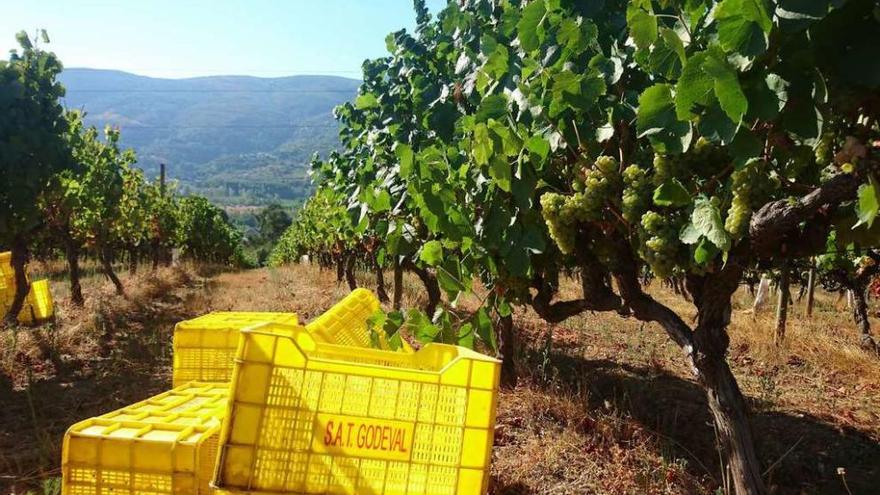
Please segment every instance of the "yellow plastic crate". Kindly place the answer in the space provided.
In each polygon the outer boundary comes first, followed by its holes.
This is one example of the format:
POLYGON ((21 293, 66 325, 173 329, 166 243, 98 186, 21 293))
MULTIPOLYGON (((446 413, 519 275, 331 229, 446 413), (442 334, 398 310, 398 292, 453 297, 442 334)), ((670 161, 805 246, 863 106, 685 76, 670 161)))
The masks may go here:
POLYGON ((241 329, 264 323, 275 323, 292 329, 298 325, 296 313, 246 312, 214 312, 197 318, 178 323, 175 327, 173 337, 173 363, 172 382, 174 386, 192 381, 211 382, 226 382, 230 380, 233 363, 241 329))
POLYGON ((213 486, 222 490, 255 494, 297 493, 395 495, 481 495, 487 488, 501 362, 464 348, 433 343, 412 354, 321 343, 306 331, 287 332, 270 325, 243 330, 230 391, 230 410, 223 423, 217 467, 213 486))
MULTIPOLYGON (((325 312, 306 325, 306 330, 313 334, 316 339, 327 343, 360 347, 377 347, 388 350, 390 347, 384 335, 380 334, 376 343, 372 340, 368 326, 367 320, 380 309, 380 303, 377 297, 369 290, 362 288, 357 288, 325 312)), ((406 352, 412 352, 411 347, 402 339, 402 350, 406 352)))
MULTIPOLYGON (((14 285, 14 276, 15 274, 13 266, 11 264, 11 252, 0 253, 0 277, 4 278, 9 285, 14 285)), ((27 272, 26 275, 27 278, 27 272)))
MULTIPOLYGON (((54 315, 54 306, 51 294, 47 280, 42 280, 31 283, 31 287, 21 311, 18 316, 18 321, 23 324, 30 324, 42 322, 51 319, 54 315)), ((15 292, 14 284, 9 284, 0 278, 0 312, 5 313, 13 303, 15 292)))
POLYGON ((48 280, 40 280, 30 283, 30 291, 27 296, 26 303, 18 317, 19 322, 26 324, 45 321, 51 319, 54 315, 54 305, 49 286, 48 280))
POLYGON ((72 426, 65 435, 62 454, 62 495, 137 495, 192 494, 199 495, 212 493, 209 486, 217 451, 217 442, 222 418, 225 414, 228 391, 227 385, 191 383, 141 402, 101 416, 83 421, 72 426))
POLYGON ((11 285, 2 277, 0 277, 0 307, 5 307, 11 304, 14 293, 11 289, 11 285))
POLYGON ((191 382, 184 385, 132 405, 101 416, 102 419, 121 421, 134 421, 152 424, 169 424, 210 426, 219 422, 227 406, 228 396, 228 384, 191 382))
POLYGON ((319 339, 325 342, 360 347, 373 347, 367 327, 367 319, 380 309, 380 304, 375 295, 367 289, 357 288, 328 310, 306 325, 306 330, 313 334, 319 339))
POLYGON ((6 251, 4 252, 0 252, 0 274, 12 273, 13 272, 11 264, 12 257, 11 256, 11 251, 6 251))

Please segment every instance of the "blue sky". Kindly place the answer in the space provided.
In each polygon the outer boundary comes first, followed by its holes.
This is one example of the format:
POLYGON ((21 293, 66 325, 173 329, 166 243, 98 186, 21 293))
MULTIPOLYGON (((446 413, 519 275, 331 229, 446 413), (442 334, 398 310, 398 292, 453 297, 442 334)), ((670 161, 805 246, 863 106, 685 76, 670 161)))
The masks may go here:
MULTIPOLYGON (((51 39, 50 49, 58 55, 66 67, 86 67, 122 70, 148 76, 177 78, 224 74, 241 74, 268 77, 302 74, 329 74, 359 78, 361 61, 385 54, 384 38, 388 33, 401 28, 413 29, 415 19, 410 0, 35 0, 4 2, 0 19, 0 58, 6 58, 9 49, 15 47, 14 33, 24 29, 33 34, 38 28, 46 28, 51 39)), ((428 7, 435 13, 447 0, 428 0, 428 7)))

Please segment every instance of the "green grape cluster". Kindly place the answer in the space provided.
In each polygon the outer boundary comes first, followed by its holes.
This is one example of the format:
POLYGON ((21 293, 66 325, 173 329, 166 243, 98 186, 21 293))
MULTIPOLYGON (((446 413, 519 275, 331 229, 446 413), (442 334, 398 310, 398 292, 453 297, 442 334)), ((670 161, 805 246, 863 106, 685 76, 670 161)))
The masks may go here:
POLYGON ((734 171, 731 175, 733 198, 725 222, 725 229, 736 241, 747 233, 750 219, 754 209, 767 200, 778 183, 778 178, 771 177, 767 162, 759 160, 750 162, 740 169, 734 171))
POLYGON ((569 195, 554 193, 545 193, 541 198, 542 212, 550 234, 563 253, 567 254, 573 251, 577 224, 602 220, 605 206, 614 199, 619 190, 620 178, 617 160, 612 157, 601 156, 596 159, 594 167, 585 168, 582 172, 582 176, 571 185, 575 192, 569 195))
POLYGON ((567 254, 573 252, 575 241, 575 224, 572 217, 570 217, 566 206, 569 201, 567 196, 561 194, 549 192, 542 195, 540 201, 542 208, 542 213, 550 235, 559 248, 562 253, 567 254))
POLYGON ((658 154, 654 156, 653 165, 654 169, 653 180, 655 185, 660 185, 677 175, 678 169, 677 162, 674 158, 664 155, 658 154))
POLYGON ((622 200, 622 215, 624 219, 631 223, 637 223, 650 205, 651 199, 652 184, 646 170, 634 164, 627 167, 623 172, 623 180, 624 186, 622 200))
POLYGON ((572 197, 572 201, 577 207, 573 213, 578 221, 598 221, 602 219, 602 214, 606 205, 616 197, 620 186, 620 176, 618 163, 615 158, 608 156, 600 156, 595 161, 595 167, 585 168, 582 172, 582 176, 571 185, 576 192, 572 197))
POLYGON ((595 165, 598 170, 603 174, 610 177, 616 175, 619 171, 618 161, 614 157, 606 155, 598 156, 595 161, 595 165))
POLYGON ((657 277, 666 278, 672 274, 676 264, 676 256, 678 249, 678 230, 673 222, 666 216, 654 211, 648 211, 641 216, 641 225, 643 232, 643 247, 640 252, 643 258, 657 277))

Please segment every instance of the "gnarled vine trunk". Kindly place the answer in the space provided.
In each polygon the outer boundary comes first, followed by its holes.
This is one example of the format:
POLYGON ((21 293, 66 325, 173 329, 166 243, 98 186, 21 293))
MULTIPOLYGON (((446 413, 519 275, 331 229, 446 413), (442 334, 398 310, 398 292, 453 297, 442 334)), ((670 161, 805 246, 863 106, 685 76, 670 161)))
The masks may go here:
POLYGON ((704 276, 689 275, 684 283, 697 309, 697 326, 693 330, 672 310, 643 292, 639 286, 633 263, 623 263, 615 267, 615 276, 622 301, 639 320, 658 322, 674 342, 682 348, 698 382, 706 395, 710 412, 714 420, 719 446, 736 493, 740 495, 761 495, 766 493, 760 463, 756 454, 747 404, 727 363, 726 356, 729 344, 727 330, 732 312, 731 299, 739 285, 746 262, 733 252, 726 266, 718 272, 704 276))
POLYGON ((129 274, 133 276, 137 273, 137 271, 139 260, 139 251, 136 247, 132 247, 128 249, 129 259, 129 274))
POLYGON ((716 274, 707 276, 694 285, 697 291, 692 293, 698 312, 698 324, 691 334, 693 345, 691 357, 696 376, 706 395, 710 412, 713 416, 718 443, 736 493, 740 495, 760 495, 766 493, 760 462, 757 456, 749 416, 748 406, 726 359, 729 343, 727 331, 732 313, 731 300, 742 276, 742 261, 731 256, 726 267, 716 274))
POLYGON ((836 279, 844 290, 841 295, 845 293, 848 299, 848 309, 851 309, 859 334, 859 343, 863 349, 873 352, 880 352, 880 348, 872 336, 868 308, 867 295, 869 283, 880 273, 880 255, 870 249, 867 254, 874 260, 875 264, 866 267, 859 273, 852 275, 843 270, 836 272, 836 279), (850 298, 853 302, 849 304, 850 298))
POLYGON ((160 245, 158 241, 153 241, 151 248, 152 262, 152 269, 153 271, 157 270, 160 264, 161 258, 161 250, 160 245))
POLYGON ((385 303, 389 302, 389 298, 385 287, 384 272, 381 265, 380 265, 376 256, 373 254, 371 255, 376 278, 376 292, 377 296, 381 302, 385 303))
POLYGON ((776 315, 775 335, 774 339, 775 345, 779 346, 783 342, 785 335, 787 323, 788 307, 790 299, 790 281, 791 261, 787 257, 783 262, 781 272, 778 290, 778 301, 776 315))
POLYGON ((112 249, 107 246, 103 246, 100 250, 100 259, 104 273, 113 284, 118 295, 124 295, 124 288, 121 282, 115 273, 112 265, 113 255, 112 249))
POLYGON ((12 324, 17 323, 17 318, 23 307, 27 295, 30 289, 26 273, 26 267, 29 255, 26 242, 20 235, 13 240, 11 255, 11 262, 14 272, 14 277, 16 288, 12 304, 8 312, 5 316, 7 323, 12 324))
POLYGON ((354 269, 356 258, 353 254, 348 254, 346 258, 345 266, 344 270, 345 278, 350 289, 350 290, 354 290, 358 287, 356 279, 354 273, 354 269))
POLYGON ((393 309, 398 311, 401 309, 403 286, 403 268, 401 264, 399 256, 395 256, 393 271, 393 304, 392 302, 393 309))
POLYGON ((758 459, 755 450, 754 440, 748 416, 748 407, 724 356, 695 361, 698 372, 698 378, 706 394, 709 408, 714 420, 717 439, 721 452, 727 456, 726 462, 735 491, 739 495, 759 495, 766 492, 758 459))
POLYGON ((80 249, 79 245, 72 239, 68 239, 65 248, 69 274, 71 297, 71 303, 77 306, 83 306, 84 302, 80 280, 80 269, 79 265, 80 249))
POLYGON ((432 318, 440 301, 441 295, 439 284, 435 275, 426 268, 420 267, 408 259, 404 267, 414 272, 425 286, 428 298, 424 308, 425 313, 432 318))
POLYGON ((515 338, 515 333, 513 327, 513 319, 511 315, 499 317, 499 330, 498 334, 499 340, 499 349, 502 361, 501 380, 502 385, 512 388, 516 386, 518 379, 516 371, 515 358, 516 347, 515 338))
POLYGON ((859 332, 859 338, 860 346, 866 350, 874 352, 878 352, 878 346, 871 333, 865 287, 855 287, 852 292, 854 300, 853 309, 853 316, 859 332))
POLYGON ((335 264, 336 262, 336 279, 337 283, 341 283, 343 281, 345 274, 345 261, 342 255, 336 255, 335 264))

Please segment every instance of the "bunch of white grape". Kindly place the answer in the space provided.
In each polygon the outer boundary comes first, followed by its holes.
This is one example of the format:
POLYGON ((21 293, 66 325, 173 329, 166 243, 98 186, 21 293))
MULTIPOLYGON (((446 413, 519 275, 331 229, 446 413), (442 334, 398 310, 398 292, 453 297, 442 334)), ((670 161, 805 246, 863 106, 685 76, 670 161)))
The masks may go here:
POLYGON ((766 201, 778 182, 778 178, 772 177, 767 162, 760 160, 753 160, 731 174, 733 198, 725 222, 725 230, 731 235, 734 240, 738 240, 748 232, 748 227, 754 208, 758 207, 766 201))
POLYGON ((639 222, 645 211, 650 207, 651 201, 651 194, 653 187, 647 171, 634 164, 627 167, 623 172, 623 179, 624 187, 621 206, 623 218, 632 224, 639 222))
POLYGON ((655 211, 648 211, 642 215, 641 220, 644 242, 641 252, 642 256, 657 277, 664 278, 672 275, 676 262, 676 257, 679 245, 678 230, 673 222, 667 217, 655 211))
POLYGON ((542 195, 540 200, 542 208, 542 213, 550 235, 559 248, 562 253, 567 254, 573 253, 575 234, 575 225, 570 216, 563 217, 563 210, 566 210, 567 196, 557 193, 550 192, 542 195))
POLYGON ((585 167, 582 171, 582 176, 571 185, 575 192, 568 195, 557 193, 544 193, 541 198, 542 213, 551 236, 563 253, 568 254, 574 251, 575 235, 578 223, 594 222, 602 220, 604 209, 620 191, 620 174, 617 160, 609 156, 601 156, 596 159, 593 167, 585 167))

